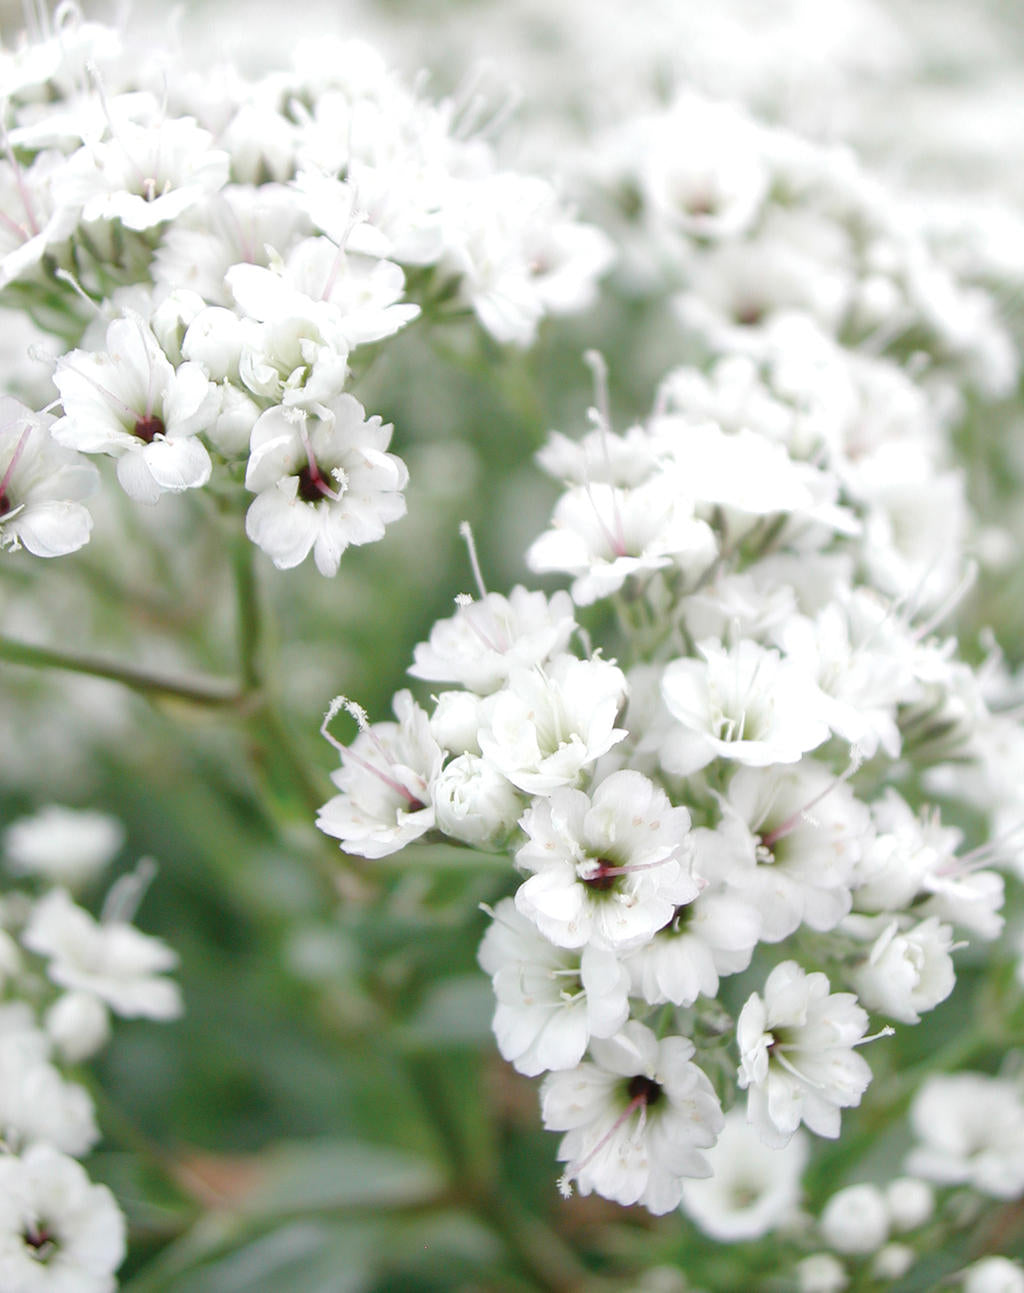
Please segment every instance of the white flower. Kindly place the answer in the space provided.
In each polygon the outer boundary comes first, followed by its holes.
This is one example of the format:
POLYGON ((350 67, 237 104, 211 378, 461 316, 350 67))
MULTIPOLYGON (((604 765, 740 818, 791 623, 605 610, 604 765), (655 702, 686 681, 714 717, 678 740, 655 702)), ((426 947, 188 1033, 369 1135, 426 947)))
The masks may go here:
POLYGON ((442 768, 443 753, 431 735, 427 716, 405 689, 394 696, 393 708, 398 721, 367 725, 348 748, 342 751, 342 767, 331 775, 341 793, 322 806, 316 823, 323 832, 341 840, 344 850, 369 858, 383 857, 398 850, 433 827, 434 817, 430 787, 442 768))
POLYGON ((0 1133, 5 1141, 16 1146, 44 1142, 75 1156, 85 1154, 99 1137, 90 1096, 82 1086, 66 1081, 49 1060, 49 1041, 30 1020, 14 1017, 9 1013, 0 1026, 0 1133))
POLYGON ((477 600, 463 600, 454 616, 435 622, 428 642, 415 646, 414 662, 408 671, 411 676, 432 681, 457 683, 481 695, 491 693, 505 682, 512 668, 537 666, 565 648, 575 628, 571 598, 563 590, 548 596, 517 585, 507 597, 489 592, 477 600))
POLYGON ((805 752, 825 742, 829 734, 813 685, 775 651, 744 638, 730 650, 713 640, 698 646, 702 659, 677 659, 665 668, 662 685, 663 701, 677 724, 665 740, 661 757, 666 771, 683 776, 699 770, 718 757, 760 767, 778 763, 796 763, 805 752))
POLYGON ((799 1293, 841 1293, 848 1287, 850 1282, 844 1267, 835 1257, 828 1253, 812 1254, 802 1260, 794 1267, 799 1293))
POLYGON ((799 764, 768 769, 739 768, 721 799, 722 819, 715 829, 697 831, 698 871, 714 867, 733 891, 759 909, 762 922, 761 939, 777 943, 805 923, 819 932, 835 928, 851 908, 851 879, 866 839, 870 838, 870 815, 844 782, 820 763, 804 759, 799 764))
POLYGON ((974 1263, 965 1269, 963 1273, 962 1293, 1024 1293, 1024 1271, 1020 1264, 1002 1256, 990 1256, 974 1263))
POLYGON ((626 679, 616 665, 598 658, 583 660, 561 653, 542 668, 512 668, 505 688, 490 697, 479 738, 480 751, 513 784, 530 794, 543 795, 576 782, 581 772, 626 736, 625 730, 614 726, 626 692, 626 679))
MULTIPOLYGON (((758 908, 738 895, 717 887, 705 889, 690 903, 677 907, 672 919, 656 933, 652 940, 627 956, 625 963, 630 972, 634 992, 653 1005, 670 1002, 689 1007, 700 995, 712 1000, 718 993, 720 976, 736 973, 747 967, 761 931, 761 917, 758 908)), ((698 863, 697 870, 699 880, 704 878, 698 863)))
POLYGON ((114 320, 106 331, 106 351, 95 353, 76 350, 60 359, 53 380, 60 392, 65 415, 54 424, 53 437, 60 443, 87 453, 108 453, 116 458, 118 479, 125 491, 137 501, 154 503, 164 491, 179 491, 204 485, 212 471, 209 455, 195 434, 207 428, 216 416, 220 396, 198 364, 185 362, 175 371, 150 328, 137 314, 114 320))
POLYGON ((885 1190, 885 1198, 891 1225, 894 1230, 901 1233, 914 1230, 925 1224, 933 1214, 935 1205, 934 1192, 926 1182, 910 1177, 901 1177, 890 1181, 885 1190))
POLYGON ((487 761, 465 752, 449 762, 430 786, 437 828, 447 835, 477 848, 488 850, 501 847, 517 823, 523 811, 523 800, 512 785, 487 761))
POLYGON ((386 451, 393 430, 376 416, 366 419, 364 407, 350 395, 341 394, 322 407, 317 417, 303 413, 296 421, 281 407, 263 413, 253 428, 246 486, 258 495, 246 514, 246 533, 282 570, 297 566, 312 550, 318 571, 325 576, 335 575, 346 546, 378 541, 384 534, 385 526, 405 513, 403 492, 409 476, 402 460, 386 451))
POLYGON ((47 973, 54 982, 65 988, 93 993, 120 1016, 169 1020, 179 1016, 183 1009, 179 987, 162 973, 176 967, 178 956, 159 939, 144 934, 120 919, 98 924, 90 914, 75 904, 64 889, 54 889, 35 904, 22 937, 25 947, 48 960, 47 973))
POLYGON ((874 1185, 867 1183, 846 1188, 831 1196, 822 1213, 820 1220, 821 1235, 835 1251, 847 1255, 862 1255, 876 1252, 887 1241, 889 1230, 889 1217, 886 1203, 881 1191, 874 1185))
POLYGON ((759 125, 732 104, 717 102, 687 91, 676 98, 668 112, 643 121, 645 129, 637 141, 640 147, 639 178, 649 218, 692 237, 717 240, 737 237, 750 228, 767 193, 770 179, 759 125))
POLYGON ((190 212, 165 233, 154 255, 154 280, 176 289, 191 288, 213 305, 228 306, 234 300, 224 281, 229 268, 238 264, 269 265, 272 258, 284 256, 298 239, 310 232, 309 221, 291 189, 277 183, 254 186, 237 184, 225 187, 199 212, 190 212))
POLYGON ((557 788, 548 799, 538 800, 521 821, 529 841, 515 854, 518 867, 533 873, 515 893, 516 908, 536 923, 542 934, 558 946, 574 948, 588 944, 623 951, 647 941, 674 916, 677 907, 694 900, 700 887, 691 870, 690 815, 685 808, 673 808, 664 792, 637 771, 623 770, 606 777, 591 795, 569 788, 557 788))
POLYGON ((46 1032, 63 1059, 69 1063, 79 1063, 90 1058, 99 1051, 108 1040, 111 1032, 108 1010, 101 999, 91 992, 73 991, 64 993, 48 1008, 43 1021, 46 1032))
POLYGON ((692 1061, 694 1044, 678 1036, 658 1041, 653 1032, 633 1020, 613 1039, 591 1042, 592 1061, 586 1061, 573 1071, 549 1074, 540 1090, 545 1128, 565 1132, 557 1156, 567 1164, 563 1180, 566 1191, 575 1180, 582 1195, 595 1192, 624 1205, 640 1202, 657 1215, 679 1206, 684 1178, 709 1176, 711 1169, 701 1150, 711 1148, 724 1122, 718 1101, 706 1076, 692 1061))
POLYGON ((125 836, 124 828, 118 820, 104 813, 71 809, 58 805, 47 805, 32 816, 19 819, 5 829, 2 840, 3 848, 10 869, 17 873, 42 875, 53 881, 74 887, 91 879, 105 868, 122 846, 125 836))
POLYGON ((866 1007, 905 1023, 919 1023, 921 1013, 932 1009, 952 992, 956 978, 950 953, 953 947, 952 929, 932 917, 901 933, 898 920, 891 921, 876 940, 866 960, 851 971, 850 980, 866 1007))
POLYGON ((392 262, 353 255, 326 237, 303 239, 291 248, 284 262, 278 268, 239 263, 228 271, 225 281, 242 313, 262 322, 282 317, 296 316, 316 319, 323 335, 345 351, 392 335, 419 315, 419 305, 401 302, 405 285, 403 270, 392 262))
POLYGON ((623 489, 601 482, 573 487, 558 500, 552 520, 552 528, 540 535, 527 551, 527 564, 536 572, 564 571, 575 576, 571 594, 578 605, 586 605, 617 592, 629 576, 647 574, 675 563, 689 574, 701 574, 716 556, 715 538, 708 524, 694 517, 692 504, 679 490, 678 484, 664 472, 633 488, 623 489))
POLYGON ((725 1115, 724 1126, 715 1145, 706 1155, 713 1174, 705 1179, 684 1181, 682 1191, 682 1206, 685 1213, 709 1236, 724 1243, 755 1239, 787 1225, 796 1217, 799 1206, 801 1178, 809 1156, 809 1139, 799 1131, 781 1150, 765 1146, 745 1119, 742 1110, 734 1108, 725 1115))
POLYGON ((7 1293, 113 1293, 116 1287, 114 1273, 125 1257, 125 1221, 107 1187, 91 1183, 81 1165, 46 1144, 30 1147, 21 1157, 7 1156, 0 1158, 0 1284, 7 1293))
POLYGON ((543 937, 532 923, 517 912, 511 899, 503 899, 494 909, 494 919, 481 944, 477 958, 482 968, 491 975, 497 1002, 493 1023, 500 1053, 521 1072, 531 1077, 548 1070, 570 1069, 580 1064, 591 1037, 608 1038, 624 1025, 629 1015, 629 976, 613 954, 591 946, 580 952, 556 947, 543 937))
POLYGON ((871 1069, 854 1049, 866 1036, 867 1016, 852 993, 830 994, 828 978, 822 973, 807 974, 792 960, 775 967, 765 984, 763 997, 753 993, 742 1009, 736 1026, 740 1056, 739 1087, 749 1090, 747 1115, 767 1145, 780 1146, 788 1142, 801 1122, 817 1134, 834 1140, 840 1133, 840 1109, 858 1104, 871 1079, 871 1069))
POLYGON ((1024 1193, 1024 1098, 1018 1085, 1009 1080, 974 1072, 931 1076, 914 1097, 909 1120, 920 1143, 907 1156, 907 1170, 937 1184, 966 1184, 983 1193, 1002 1199, 1013 1199, 1024 1193))
POLYGON ((892 612, 880 600, 865 593, 851 596, 846 605, 829 604, 813 619, 793 615, 778 629, 777 640, 788 658, 808 678, 817 683, 825 698, 820 712, 833 731, 869 759, 880 746, 891 759, 900 753, 901 738, 895 719, 897 705, 905 699, 913 683, 906 653, 894 648, 893 635, 884 631, 884 618, 892 612))
POLYGON ((189 208, 205 200, 227 182, 230 162, 227 152, 212 148, 212 136, 188 117, 143 124, 123 119, 111 128, 111 138, 82 149, 72 157, 57 191, 62 200, 81 205, 83 221, 117 220, 130 230, 145 231, 176 218, 189 208))
POLYGON ((10 396, 0 396, 0 549, 23 547, 37 557, 61 556, 81 548, 89 540, 93 518, 80 500, 93 493, 99 481, 95 468, 83 458, 54 442, 49 431, 54 419, 42 414, 36 414, 10 396))
POLYGON ((32 274, 50 247, 66 238, 75 227, 78 213, 74 206, 56 201, 53 192, 54 181, 63 172, 64 160, 57 152, 45 151, 37 154, 29 167, 19 166, 12 151, 7 161, 0 160, 0 210, 5 214, 0 224, 0 288, 32 274))

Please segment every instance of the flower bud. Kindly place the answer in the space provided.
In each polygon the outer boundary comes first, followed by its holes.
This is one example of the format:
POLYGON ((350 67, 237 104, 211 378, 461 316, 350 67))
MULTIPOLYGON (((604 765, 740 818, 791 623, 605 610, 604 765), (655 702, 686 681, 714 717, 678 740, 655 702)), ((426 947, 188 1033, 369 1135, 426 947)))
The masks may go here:
POLYGON ((861 1184, 841 1190, 828 1201, 820 1220, 821 1233, 831 1247, 842 1254, 864 1254, 876 1252, 885 1242, 888 1234, 889 1220, 884 1198, 878 1188, 870 1184, 861 1184))
POLYGON ((898 925, 894 920, 876 941, 866 961, 853 972, 853 983, 864 1005, 905 1023, 919 1023, 920 1012, 930 1010, 950 995, 955 983, 955 973, 949 953, 952 947, 952 929, 932 917, 903 934, 897 933, 898 925))
POLYGON ((89 1059, 98 1052, 110 1036, 108 1011, 102 1001, 91 993, 83 991, 64 992, 46 1012, 44 1020, 45 1029, 65 1061, 75 1063, 89 1059))
POLYGON ((928 1221, 934 1209, 934 1193, 927 1183, 916 1178, 904 1177, 892 1181, 885 1190, 885 1199, 892 1228, 898 1232, 906 1232, 916 1229, 928 1221))
POLYGON ((836 1258, 826 1253, 818 1253, 810 1256, 799 1262, 795 1269, 799 1293, 842 1293, 848 1286, 849 1282, 844 1266, 836 1258))
POLYGON ((487 761, 473 754, 463 754, 451 761, 443 770, 432 787, 436 825, 445 834, 477 848, 489 849, 501 846, 524 811, 522 800, 508 781, 487 761))
POLYGON ((967 1269, 962 1288, 964 1293, 1024 1293, 1024 1272, 1018 1264, 1002 1256, 991 1256, 977 1262, 967 1269))

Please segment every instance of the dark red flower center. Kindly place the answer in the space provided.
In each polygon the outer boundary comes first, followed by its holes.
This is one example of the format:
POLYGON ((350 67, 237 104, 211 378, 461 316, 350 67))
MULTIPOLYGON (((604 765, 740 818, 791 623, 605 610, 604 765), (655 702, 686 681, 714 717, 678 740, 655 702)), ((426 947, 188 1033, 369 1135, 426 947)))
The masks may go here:
POLYGON ((166 430, 165 425, 161 418, 155 415, 138 418, 133 429, 135 435, 148 444, 152 442, 157 435, 164 435, 166 430))
POLYGON ((627 1089, 631 1102, 641 1098, 647 1107, 651 1107, 661 1098, 662 1088, 660 1084, 644 1075, 640 1074, 633 1077, 628 1084, 627 1089))

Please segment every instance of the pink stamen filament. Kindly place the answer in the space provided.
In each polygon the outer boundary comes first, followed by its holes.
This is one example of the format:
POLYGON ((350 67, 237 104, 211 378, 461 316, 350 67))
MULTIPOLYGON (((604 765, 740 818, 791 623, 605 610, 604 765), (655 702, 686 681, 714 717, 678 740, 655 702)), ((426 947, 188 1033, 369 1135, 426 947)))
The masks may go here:
POLYGON ((141 419, 141 415, 92 376, 71 364, 66 362, 60 366, 75 373, 91 384, 107 399, 121 410, 122 416, 128 419, 133 427, 141 419))
POLYGON ((791 833, 814 807, 853 775, 860 765, 860 761, 854 758, 844 773, 834 779, 820 792, 793 813, 778 826, 760 838, 762 845, 769 849, 780 839, 791 833))
POLYGON ((610 485, 614 529, 610 528, 603 518, 593 495, 591 482, 587 481, 584 486, 585 493, 593 509, 599 525, 612 551, 616 557, 626 557, 628 552, 625 542, 622 520, 618 504, 618 491, 614 486, 610 485))
MULTIPOLYGON (((5 129, 4 134, 4 149, 14 174, 15 182, 28 222, 32 234, 37 235, 40 231, 28 190, 24 180, 23 172, 14 154, 5 129)), ((25 232, 19 229, 22 234, 25 232)))
POLYGON ((409 806, 409 811, 421 811, 426 805, 395 778, 382 771, 355 753, 349 748, 343 748, 342 759, 350 759, 364 769, 380 779, 386 785, 406 800, 409 806))
POLYGON ((11 509, 7 495, 7 490, 17 464, 24 450, 32 429, 29 424, 22 433, 15 448, 11 458, 0 482, 0 517, 6 515, 11 509))
POLYGON ((622 1113, 605 1134, 582 1160, 568 1163, 559 1183, 559 1187, 565 1194, 573 1179, 578 1179, 580 1174, 608 1143, 615 1134, 632 1116, 637 1109, 641 1108, 641 1116, 636 1132, 642 1132, 646 1119, 647 1097, 645 1093, 640 1093, 631 1100, 622 1113))
POLYGON ((303 484, 307 483, 321 495, 335 502, 340 501, 340 495, 327 482, 321 472, 313 452, 308 432, 303 428, 300 434, 307 460, 307 467, 304 472, 300 473, 300 491, 303 484))

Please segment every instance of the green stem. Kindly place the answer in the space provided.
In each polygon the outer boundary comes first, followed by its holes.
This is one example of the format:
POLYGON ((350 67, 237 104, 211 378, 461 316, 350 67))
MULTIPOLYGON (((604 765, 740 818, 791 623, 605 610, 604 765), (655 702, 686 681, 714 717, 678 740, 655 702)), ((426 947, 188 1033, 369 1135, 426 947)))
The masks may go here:
POLYGON ((237 597, 237 632, 238 650, 243 689, 250 694, 260 691, 263 686, 263 652, 264 634, 255 567, 255 551, 253 545, 240 536, 232 536, 231 554, 237 597))
POLYGON ((0 637, 0 661, 32 668, 50 668, 111 680, 146 695, 172 697, 199 705, 232 708, 241 707, 246 697, 244 690, 233 680, 203 677, 183 679, 170 677, 92 655, 39 646, 0 637))

